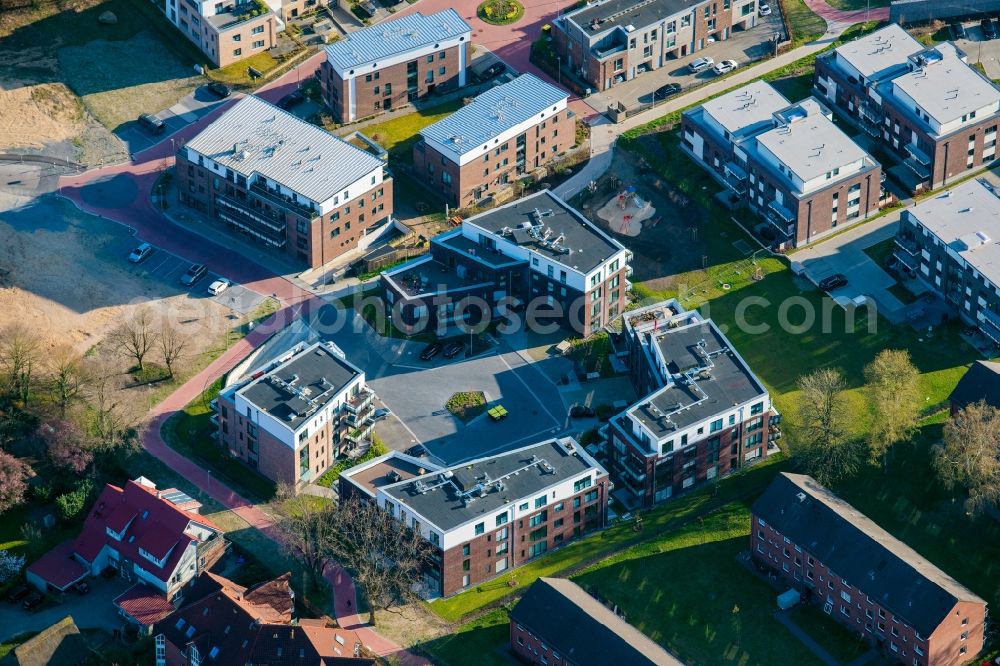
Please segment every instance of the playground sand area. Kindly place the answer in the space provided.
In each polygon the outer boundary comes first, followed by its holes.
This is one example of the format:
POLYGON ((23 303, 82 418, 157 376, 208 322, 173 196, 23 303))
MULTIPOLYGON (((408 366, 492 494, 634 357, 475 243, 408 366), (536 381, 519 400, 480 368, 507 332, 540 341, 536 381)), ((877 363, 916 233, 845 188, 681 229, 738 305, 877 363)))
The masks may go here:
POLYGON ((638 236, 644 227, 648 228, 654 226, 659 222, 659 218, 652 219, 656 211, 649 201, 639 196, 633 188, 629 187, 624 191, 611 197, 604 206, 597 211, 597 216, 608 222, 609 227, 613 232, 632 237, 638 236))

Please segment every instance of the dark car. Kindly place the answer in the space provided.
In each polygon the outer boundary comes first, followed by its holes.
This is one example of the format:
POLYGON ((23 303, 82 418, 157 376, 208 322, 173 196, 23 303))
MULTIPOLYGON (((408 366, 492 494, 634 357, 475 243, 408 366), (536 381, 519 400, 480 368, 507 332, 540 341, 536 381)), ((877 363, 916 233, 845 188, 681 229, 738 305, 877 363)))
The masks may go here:
POLYGON ((957 21, 952 21, 950 25, 950 29, 953 37, 953 39, 963 39, 967 38, 967 33, 964 27, 961 22, 957 21))
POLYGON ((82 580, 72 585, 72 589, 79 594, 84 595, 88 594, 90 592, 91 588, 88 582, 82 580))
POLYGON ((451 359, 465 351, 466 346, 464 342, 451 342, 443 349, 443 356, 448 359, 451 359))
POLYGON ((305 95, 301 91, 296 90, 282 98, 278 103, 279 107, 285 110, 289 110, 305 101, 305 95))
POLYGON ((207 90, 213 94, 221 98, 225 98, 231 95, 232 91, 229 86, 220 82, 212 82, 206 86, 207 90))
POLYGON ((26 610, 31 610, 39 606, 43 602, 44 598, 41 594, 35 591, 33 591, 25 597, 22 602, 22 608, 26 610))
POLYGON ((591 407, 583 405, 574 405, 570 410, 569 414, 571 418, 590 418, 596 416, 596 411, 591 407))
POLYGON ((32 590, 26 585, 18 585, 9 591, 6 598, 8 602, 15 603, 19 601, 29 594, 32 590))
POLYGON ((837 288, 845 286, 849 283, 847 279, 843 274, 834 274, 820 281, 819 288, 824 291, 830 291, 837 288))
POLYGON ((192 286, 207 274, 207 267, 202 264, 193 264, 181 278, 181 283, 185 286, 192 286))
POLYGON ((984 18, 981 22, 981 26, 984 38, 990 40, 997 39, 998 35, 997 27, 993 20, 989 18, 984 18))
POLYGON ((429 455, 426 449, 422 444, 418 444, 411 447, 405 451, 406 454, 415 457, 423 457, 429 455))
POLYGON ((371 0, 361 0, 363 1, 357 4, 357 11, 369 18, 374 18, 377 12, 377 8, 371 0))
POLYGON ((160 134, 167 128, 163 120, 151 114, 143 113, 138 118, 138 123, 146 130, 154 134, 160 134))
POLYGON ((485 80, 497 77, 505 73, 506 69, 506 64, 498 62, 490 66, 483 72, 482 77, 485 80))
POLYGON ((420 355, 420 360, 428 361, 432 359, 440 353, 443 347, 440 343, 429 343, 422 351, 420 355))
POLYGON ((664 99, 682 92, 682 86, 677 83, 670 83, 662 86, 655 91, 653 95, 654 101, 664 99))
POLYGON ((378 408, 374 410, 369 420, 374 423, 382 420, 389 416, 392 413, 390 409, 386 407, 378 408))

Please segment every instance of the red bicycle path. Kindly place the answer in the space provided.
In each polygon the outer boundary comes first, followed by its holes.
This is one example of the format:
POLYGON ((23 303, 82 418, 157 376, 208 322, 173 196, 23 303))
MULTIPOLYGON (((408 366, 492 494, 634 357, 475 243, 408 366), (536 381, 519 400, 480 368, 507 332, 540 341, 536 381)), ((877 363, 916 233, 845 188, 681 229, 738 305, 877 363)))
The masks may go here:
POLYGON ((889 7, 877 7, 869 9, 861 9, 848 11, 840 10, 828 4, 823 0, 804 0, 807 7, 827 22, 828 32, 834 25, 845 26, 868 21, 887 21, 889 17, 889 7))

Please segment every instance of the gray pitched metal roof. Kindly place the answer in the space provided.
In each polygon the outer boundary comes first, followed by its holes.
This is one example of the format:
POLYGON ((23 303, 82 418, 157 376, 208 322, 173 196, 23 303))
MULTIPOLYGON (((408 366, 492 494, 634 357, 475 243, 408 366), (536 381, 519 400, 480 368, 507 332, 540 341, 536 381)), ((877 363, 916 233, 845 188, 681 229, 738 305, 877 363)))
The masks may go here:
POLYGON ((384 164, 378 158, 258 97, 250 95, 239 101, 184 146, 244 176, 262 175, 317 203, 322 203, 366 175, 381 168, 384 164))
POLYGON ((484 146, 504 132, 569 98, 567 93, 528 72, 509 82, 486 91, 474 98, 472 102, 443 119, 423 129, 420 133, 424 138, 438 143, 456 157, 484 146))
POLYGON ((384 22, 350 33, 347 37, 327 46, 325 50, 330 63, 342 69, 348 69, 418 49, 471 32, 471 28, 454 9, 449 9, 425 16, 419 12, 384 22))
POLYGON ((949 614, 959 600, 982 604, 986 602, 808 475, 780 473, 753 506, 752 512, 790 540, 883 607, 901 618, 927 638, 949 614))

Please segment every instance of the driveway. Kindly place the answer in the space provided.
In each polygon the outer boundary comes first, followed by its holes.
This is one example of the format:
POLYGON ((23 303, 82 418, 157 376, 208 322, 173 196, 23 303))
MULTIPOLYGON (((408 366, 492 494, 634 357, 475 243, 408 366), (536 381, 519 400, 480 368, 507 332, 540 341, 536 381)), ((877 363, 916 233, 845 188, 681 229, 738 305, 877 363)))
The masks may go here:
POLYGON ((833 291, 830 296, 852 298, 861 295, 869 296, 876 302, 879 313, 894 323, 904 319, 905 305, 887 290, 898 282, 881 268, 864 250, 884 240, 893 238, 897 232, 900 215, 900 211, 894 211, 876 220, 861 224, 850 230, 790 255, 791 260, 802 264, 809 279, 816 283, 829 276, 840 273, 848 278, 849 284, 833 291))
POLYGON ((775 34, 783 34, 784 30, 779 12, 774 11, 768 16, 758 16, 758 24, 750 30, 733 33, 729 39, 711 44, 704 49, 679 59, 667 61, 663 67, 644 73, 602 92, 595 93, 587 97, 587 102, 596 109, 604 110, 610 105, 620 103, 629 108, 652 102, 654 91, 664 84, 677 83, 686 89, 702 84, 706 81, 718 78, 710 69, 693 75, 688 68, 690 62, 699 57, 710 57, 717 63, 727 59, 735 60, 742 68, 752 62, 773 54, 774 45, 772 39, 775 34))
POLYGON ((122 627, 122 620, 111 602, 133 584, 119 578, 107 580, 99 577, 89 579, 92 589, 90 593, 83 596, 70 592, 65 593, 63 603, 43 607, 35 612, 24 611, 19 604, 11 604, 4 600, 0 601, 0 643, 14 636, 27 632, 39 632, 68 615, 72 616, 76 625, 82 629, 103 629, 109 633, 122 627))
POLYGON ((152 114, 164 121, 166 128, 162 134, 154 135, 140 126, 137 122, 129 123, 115 133, 125 144, 130 155, 149 148, 196 121, 213 110, 220 107, 230 99, 237 99, 236 95, 226 99, 221 99, 208 91, 206 85, 201 85, 170 108, 152 114))

